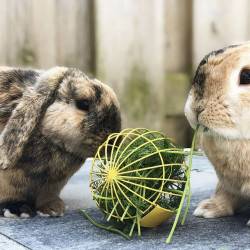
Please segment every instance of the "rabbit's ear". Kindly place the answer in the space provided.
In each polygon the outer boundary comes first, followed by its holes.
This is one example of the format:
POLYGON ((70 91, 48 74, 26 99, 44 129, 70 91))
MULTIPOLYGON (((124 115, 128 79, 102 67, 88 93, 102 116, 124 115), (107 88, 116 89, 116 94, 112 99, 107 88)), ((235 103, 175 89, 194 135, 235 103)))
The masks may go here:
POLYGON ((56 67, 49 70, 42 74, 33 88, 31 88, 24 92, 23 96, 20 102, 17 106, 13 111, 11 116, 0 136, 0 169, 5 169, 14 166, 22 154, 24 147, 28 141, 32 133, 35 129, 37 125, 44 115, 48 107, 54 102, 55 96, 60 85, 63 80, 67 70, 66 68, 56 67))

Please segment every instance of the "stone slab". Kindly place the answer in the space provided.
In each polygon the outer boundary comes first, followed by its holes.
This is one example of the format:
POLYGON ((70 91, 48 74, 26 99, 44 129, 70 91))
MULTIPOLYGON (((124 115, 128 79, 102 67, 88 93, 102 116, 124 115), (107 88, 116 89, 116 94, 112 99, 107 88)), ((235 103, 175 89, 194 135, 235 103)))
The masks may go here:
POLYGON ((154 229, 143 229, 141 238, 134 234, 131 241, 129 241, 119 235, 99 229, 94 226, 79 213, 79 209, 85 209, 90 216, 100 223, 101 223, 102 214, 96 206, 91 197, 89 185, 89 173, 91 161, 87 161, 81 169, 68 183, 62 193, 62 197, 68 206, 68 211, 63 217, 57 218, 46 218, 36 217, 32 219, 14 219, 0 218, 0 249, 37 249, 42 250, 55 249, 87 249, 172 249, 250 249, 250 228, 245 225, 249 219, 250 210, 249 206, 234 216, 215 219, 206 219, 194 217, 192 213, 200 200, 208 198, 212 195, 216 182, 216 177, 211 165, 205 156, 194 158, 191 182, 192 180, 192 198, 186 222, 184 226, 178 225, 172 239, 170 244, 166 245, 165 241, 171 228, 173 220, 169 221, 154 229))

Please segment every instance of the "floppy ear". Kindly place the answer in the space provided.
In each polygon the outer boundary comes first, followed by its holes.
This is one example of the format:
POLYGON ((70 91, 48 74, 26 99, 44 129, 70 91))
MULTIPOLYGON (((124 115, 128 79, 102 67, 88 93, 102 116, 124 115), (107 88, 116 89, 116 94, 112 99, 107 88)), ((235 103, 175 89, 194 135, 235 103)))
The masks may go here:
POLYGON ((53 102, 58 89, 66 74, 67 68, 57 67, 49 70, 42 74, 38 79, 35 85, 31 88, 24 92, 23 96, 20 102, 15 109, 14 109, 10 118, 0 136, 0 168, 5 169, 14 166, 22 154, 24 147, 28 141, 32 133, 35 129, 38 123, 42 118, 47 109, 53 102))

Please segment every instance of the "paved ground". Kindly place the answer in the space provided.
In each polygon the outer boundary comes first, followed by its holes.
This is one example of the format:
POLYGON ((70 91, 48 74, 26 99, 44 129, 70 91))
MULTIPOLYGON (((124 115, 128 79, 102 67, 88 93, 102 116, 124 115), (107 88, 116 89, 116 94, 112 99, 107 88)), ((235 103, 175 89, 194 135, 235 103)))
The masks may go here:
POLYGON ((64 217, 58 218, 46 218, 36 217, 32 219, 12 219, 0 218, 0 250, 18 249, 37 249, 41 250, 46 249, 111 249, 250 249, 250 228, 245 225, 250 218, 250 208, 246 208, 234 216, 216 219, 207 219, 197 218, 191 215, 199 201, 210 196, 213 192, 216 182, 216 176, 211 166, 206 157, 195 157, 193 167, 191 180, 193 193, 190 207, 186 222, 184 226, 178 225, 170 244, 166 245, 165 240, 172 226, 172 220, 154 229, 143 229, 141 237, 134 236, 130 242, 119 235, 96 228, 78 212, 79 208, 84 209, 97 221, 101 222, 102 215, 91 198, 89 186, 89 171, 91 162, 89 160, 76 175, 72 178, 63 191, 61 196, 68 205, 68 210, 64 217))

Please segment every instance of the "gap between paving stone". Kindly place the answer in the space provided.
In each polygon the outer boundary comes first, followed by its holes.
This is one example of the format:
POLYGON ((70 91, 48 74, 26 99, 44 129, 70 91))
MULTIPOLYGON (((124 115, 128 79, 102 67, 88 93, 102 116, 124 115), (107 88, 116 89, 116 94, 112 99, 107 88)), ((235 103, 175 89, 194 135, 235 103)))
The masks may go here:
POLYGON ((28 247, 17 241, 2 233, 0 233, 0 249, 5 250, 23 250, 32 249, 28 247))

